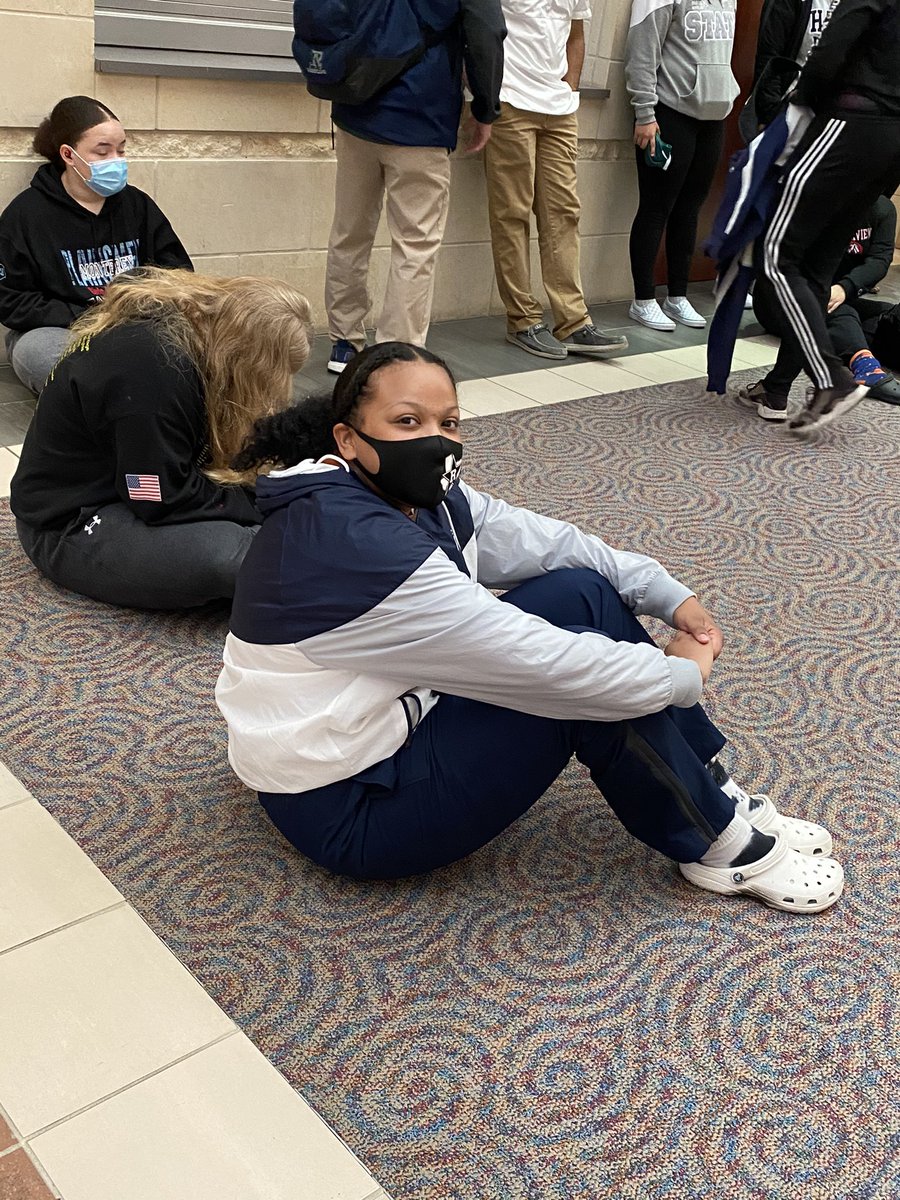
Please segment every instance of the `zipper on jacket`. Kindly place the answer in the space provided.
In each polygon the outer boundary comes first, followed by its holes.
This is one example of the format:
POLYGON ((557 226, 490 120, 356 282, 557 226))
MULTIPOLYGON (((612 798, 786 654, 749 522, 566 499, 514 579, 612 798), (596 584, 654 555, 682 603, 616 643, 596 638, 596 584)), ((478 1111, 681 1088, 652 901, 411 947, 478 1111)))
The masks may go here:
POLYGON ((442 501, 441 507, 445 510, 448 520, 452 536, 454 540, 457 549, 462 555, 462 550, 449 509, 445 501, 442 501))
POLYGON ((408 747, 411 743, 415 731, 422 718, 422 706, 418 696, 413 693, 403 693, 399 699, 407 720, 408 730, 408 735, 402 746, 408 747), (408 701, 410 701, 415 705, 416 713, 415 720, 413 718, 408 701))

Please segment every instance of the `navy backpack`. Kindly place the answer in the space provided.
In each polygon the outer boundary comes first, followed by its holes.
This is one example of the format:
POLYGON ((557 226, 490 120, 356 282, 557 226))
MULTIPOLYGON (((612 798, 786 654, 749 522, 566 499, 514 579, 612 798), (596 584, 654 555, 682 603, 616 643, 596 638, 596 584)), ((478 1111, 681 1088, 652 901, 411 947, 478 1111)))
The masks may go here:
POLYGON ((444 36, 422 25, 408 0, 293 0, 294 36, 292 46, 293 54, 306 80, 308 90, 314 97, 348 104, 361 104, 372 98, 422 58, 429 47, 438 44, 444 36))

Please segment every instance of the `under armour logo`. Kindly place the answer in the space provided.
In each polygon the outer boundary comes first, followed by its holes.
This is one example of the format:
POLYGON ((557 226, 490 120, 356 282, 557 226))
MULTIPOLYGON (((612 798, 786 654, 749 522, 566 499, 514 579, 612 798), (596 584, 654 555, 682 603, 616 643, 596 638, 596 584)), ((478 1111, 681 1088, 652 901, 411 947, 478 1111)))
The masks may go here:
POLYGON ((89 523, 84 525, 84 531, 89 535, 93 534, 94 527, 98 526, 101 522, 101 518, 95 514, 89 523))
POLYGON ((320 50, 312 50, 307 70, 310 72, 320 73, 324 73, 323 56, 324 52, 320 50))

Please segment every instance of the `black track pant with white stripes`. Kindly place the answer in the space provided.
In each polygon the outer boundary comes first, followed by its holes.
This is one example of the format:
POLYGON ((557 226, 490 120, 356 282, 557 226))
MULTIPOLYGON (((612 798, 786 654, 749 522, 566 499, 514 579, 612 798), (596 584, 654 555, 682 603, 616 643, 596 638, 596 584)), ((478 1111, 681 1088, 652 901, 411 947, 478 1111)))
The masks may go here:
POLYGON ((852 385, 852 376, 837 355, 826 327, 826 305, 834 273, 860 217, 882 192, 895 189, 900 179, 900 119, 840 111, 834 116, 820 115, 813 120, 786 172, 783 193, 765 237, 763 271, 772 284, 788 330, 815 386, 820 389, 852 385))

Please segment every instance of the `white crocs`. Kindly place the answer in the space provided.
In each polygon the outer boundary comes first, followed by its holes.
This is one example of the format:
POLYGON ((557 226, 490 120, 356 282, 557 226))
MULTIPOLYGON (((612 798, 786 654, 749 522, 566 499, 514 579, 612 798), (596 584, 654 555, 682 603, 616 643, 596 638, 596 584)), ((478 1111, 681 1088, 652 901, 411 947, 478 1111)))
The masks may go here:
POLYGON ((756 829, 764 833, 783 837, 789 846, 800 853, 812 857, 827 857, 831 855, 833 846, 832 838, 828 830, 819 824, 782 815, 766 794, 755 794, 750 796, 751 801, 760 802, 758 807, 754 807, 747 818, 756 829))
POLYGON ((815 823, 781 815, 767 794, 749 794, 730 777, 715 758, 710 765, 711 772, 723 791, 734 801, 736 812, 761 832, 784 837, 791 848, 811 857, 830 856, 833 847, 832 838, 827 829, 815 823))
POLYGON ((747 895, 757 898, 770 907, 789 912, 820 912, 834 904, 842 893, 844 878, 843 870, 838 862, 828 857, 813 859, 791 848, 783 837, 778 837, 772 850, 758 861, 738 867, 710 867, 698 862, 678 864, 683 877, 696 886, 722 895, 747 895))

